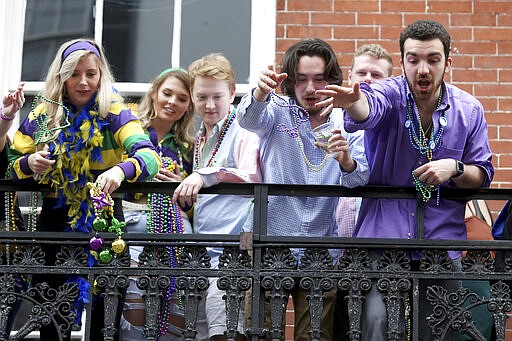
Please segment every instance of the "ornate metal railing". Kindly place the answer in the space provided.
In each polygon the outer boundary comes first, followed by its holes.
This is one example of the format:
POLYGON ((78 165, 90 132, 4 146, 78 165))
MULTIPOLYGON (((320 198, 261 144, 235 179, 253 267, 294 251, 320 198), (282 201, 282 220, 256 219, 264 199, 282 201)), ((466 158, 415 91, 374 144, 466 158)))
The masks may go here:
MULTIPOLYGON (((71 307, 78 294, 78 286, 70 283, 53 289, 42 284, 17 287, 19 277, 28 279, 33 275, 79 275, 90 283, 89 295, 97 294, 103 296, 105 313, 103 334, 105 340, 113 340, 116 332, 115 312, 130 276, 137 276, 137 286, 146 292, 146 340, 156 340, 157 312, 161 298, 161 291, 170 285, 170 277, 174 277, 186 310, 183 340, 194 340, 196 332, 197 306, 204 299, 209 277, 218 277, 218 288, 226 291, 227 323, 227 340, 236 340, 238 314, 244 307, 244 298, 249 291, 253 302, 249 312, 253 324, 245 329, 249 340, 267 339, 280 340, 284 337, 284 316, 288 291, 297 286, 309 292, 308 302, 311 310, 311 340, 320 340, 320 319, 325 293, 335 288, 344 290, 349 309, 349 334, 351 340, 359 340, 361 333, 361 311, 365 293, 375 284, 384 296, 388 313, 388 339, 402 340, 404 332, 401 322, 407 312, 411 320, 409 339, 421 340, 418 318, 419 295, 426 295, 435 312, 428 318, 435 337, 442 340, 450 328, 477 340, 485 340, 472 322, 471 307, 485 306, 494 319, 496 340, 505 340, 505 321, 512 308, 510 285, 512 278, 512 257, 507 253, 512 245, 511 241, 478 241, 426 240, 422 238, 411 240, 267 236, 267 200, 269 195, 290 196, 353 196, 399 198, 416 198, 415 188, 365 187, 350 189, 334 186, 258 184, 222 184, 201 193, 235 194, 254 197, 254 231, 237 236, 227 235, 185 235, 126 233, 122 236, 130 246, 144 246, 137 267, 131 266, 128 252, 117 256, 109 263, 90 268, 87 263, 89 240, 93 235, 77 233, 64 233, 0 231, 0 243, 2 254, 0 268, 0 340, 18 340, 45 325, 55 324, 63 334, 73 327, 75 315, 71 307), (491 284, 490 297, 483 297, 462 288, 454 292, 446 292, 441 286, 431 285, 424 293, 419 290, 422 280, 488 280, 491 284), (19 301, 29 301, 32 306, 30 313, 21 317, 21 325, 9 336, 6 332, 9 317, 19 301), (462 272, 453 272, 447 250, 468 250, 462 261, 462 272), (61 252, 57 254, 55 264, 45 264, 41 245, 60 244, 61 252), (223 247, 218 269, 211 269, 207 246, 223 247), (506 253, 504 269, 497 269, 489 250, 506 253), (171 267, 169 245, 181 248, 178 267, 171 267), (409 251, 423 251, 423 256, 415 267, 409 256, 409 251), (305 248, 304 256, 298 262, 290 253, 292 248, 305 248), (370 254, 379 249, 378 269, 372 271, 370 254), (339 259, 332 259, 331 249, 345 250, 339 259), (268 314, 264 313, 266 303, 269 307, 268 314), (264 322, 265 315, 270 316, 270 321, 264 322), (411 309, 405 313, 403 306, 411 309)), ((501 200, 512 198, 512 189, 445 189, 442 194, 445 198, 501 200)), ((123 185, 118 192, 171 193, 177 184, 151 183, 123 185)), ((35 186, 16 186, 7 180, 0 180, 0 191, 47 191, 35 186)), ((82 327, 84 339, 90 340, 91 308, 90 303, 86 307, 86 318, 82 327)), ((423 202, 418 199, 419 236, 423 236, 423 202)), ((105 240, 114 240, 115 234, 104 235, 105 240)))

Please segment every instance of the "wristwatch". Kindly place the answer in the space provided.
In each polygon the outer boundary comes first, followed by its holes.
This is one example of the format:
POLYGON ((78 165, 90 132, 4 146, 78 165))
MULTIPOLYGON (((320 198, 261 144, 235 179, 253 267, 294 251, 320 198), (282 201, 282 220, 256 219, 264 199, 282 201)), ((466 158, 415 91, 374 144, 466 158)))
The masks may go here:
POLYGON ((464 163, 463 163, 460 161, 456 160, 456 171, 457 171, 456 175, 453 176, 453 178, 461 176, 464 172, 464 163))

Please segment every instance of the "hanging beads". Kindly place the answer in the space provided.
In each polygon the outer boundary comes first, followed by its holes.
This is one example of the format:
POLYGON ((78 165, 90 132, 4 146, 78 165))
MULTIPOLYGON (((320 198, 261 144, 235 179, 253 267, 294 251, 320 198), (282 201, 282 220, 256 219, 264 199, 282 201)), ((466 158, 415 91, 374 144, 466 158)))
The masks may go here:
POLYGON ((418 177, 414 174, 413 170, 412 175, 415 184, 416 190, 421 193, 423 202, 427 202, 430 200, 432 192, 437 191, 437 197, 436 204, 439 205, 440 195, 440 185, 438 184, 437 186, 433 185, 425 184, 424 182, 420 181, 418 177))
MULTIPOLYGON (((430 128, 424 131, 422 126, 418 108, 416 108, 416 115, 413 116, 414 111, 409 97, 407 95, 407 117, 405 122, 405 126, 408 131, 409 139, 411 144, 418 152, 418 153, 426 156, 428 161, 431 162, 433 158, 433 152, 439 148, 441 144, 441 139, 445 128, 447 124, 446 114, 446 110, 443 111, 439 120, 439 126, 438 130, 434 135, 434 128, 433 126, 428 139, 426 135, 430 129, 430 128)), ((413 171, 412 176, 417 191, 421 193, 422 199, 425 203, 430 200, 432 192, 437 191, 437 205, 439 205, 440 197, 440 185, 435 186, 426 184, 420 181, 413 171)), ((436 109, 440 106, 442 98, 443 92, 441 87, 436 105, 436 109)), ((406 80, 404 76, 404 86, 407 87, 406 80)))
MULTIPOLYGON (((183 221, 180 208, 177 204, 173 204, 171 195, 164 193, 149 193, 148 198, 149 216, 147 228, 148 233, 162 233, 183 234, 184 230, 183 221)), ((169 328, 169 324, 171 307, 173 294, 177 293, 180 306, 182 305, 181 298, 177 289, 175 278, 171 276, 169 288, 162 290, 162 294, 163 298, 158 311, 158 335, 162 336, 166 334, 169 328)), ((167 249, 170 255, 170 264, 171 268, 176 268, 180 253, 181 248, 174 246, 168 246, 167 249)), ((176 166, 172 159, 164 156, 162 158, 162 167, 167 169, 172 172, 174 171, 176 166)), ((177 166, 181 168, 181 157, 179 152, 180 165, 177 166)))
POLYGON ((127 248, 126 242, 121 238, 122 230, 125 226, 125 222, 118 221, 113 215, 114 214, 113 207, 114 202, 110 195, 101 190, 99 183, 88 182, 87 184, 93 205, 95 217, 93 224, 93 229, 97 232, 90 240, 89 244, 91 249, 91 254, 99 261, 104 264, 110 263, 115 256, 124 253, 127 248), (117 237, 112 243, 110 249, 105 246, 105 241, 100 236, 99 232, 106 231, 116 233, 117 237), (109 227, 108 220, 110 220, 110 225, 109 227))
MULTIPOLYGON (((5 217, 6 219, 5 224, 5 228, 6 232, 15 230, 15 217, 14 213, 15 197, 15 192, 4 192, 5 217)), ((10 244, 5 244, 5 250, 6 264, 9 265, 10 263, 10 244)))
POLYGON ((303 144, 300 135, 296 137, 296 139, 298 144, 302 155, 305 162, 309 169, 314 172, 318 172, 322 170, 330 156, 328 155, 330 154, 325 154, 323 159, 321 163, 317 165, 310 162, 305 153, 303 144))
MULTIPOLYGON (((211 166, 216 155, 231 125, 236 117, 236 110, 232 110, 232 111, 226 118, 218 134, 216 143, 214 147, 211 152, 210 157, 207 163, 204 167, 209 167, 211 166)), ((200 144, 200 135, 198 134, 195 145, 194 154, 194 169, 201 168, 201 154, 199 146, 200 144)))
POLYGON ((31 112, 34 111, 38 100, 39 100, 59 106, 63 109, 65 122, 63 126, 52 128, 48 128, 48 116, 46 113, 42 113, 37 116, 35 120, 37 125, 39 129, 35 133, 34 137, 35 145, 46 143, 53 140, 57 138, 57 133, 61 130, 66 128, 70 126, 71 124, 69 120, 69 110, 66 106, 62 104, 47 98, 40 94, 37 94, 34 98, 32 102, 32 108, 31 112))
MULTIPOLYGON (((441 144, 441 138, 443 134, 446 124, 447 126, 446 111, 443 111, 439 120, 439 130, 434 135, 434 129, 432 128, 429 139, 425 134, 428 133, 424 131, 421 123, 421 119, 419 115, 419 111, 417 109, 416 115, 413 116, 414 110, 413 110, 411 101, 407 97, 407 118, 405 122, 405 127, 407 128, 410 141, 412 146, 421 154, 426 155, 429 162, 432 160, 433 152, 439 148, 441 144)), ((436 110, 440 105, 443 93, 441 88, 440 94, 437 101, 436 110)))
POLYGON ((303 144, 300 135, 299 127, 302 124, 309 121, 309 113, 303 108, 298 105, 294 104, 289 104, 286 99, 278 95, 273 91, 269 94, 271 99, 277 106, 284 108, 288 108, 292 114, 293 121, 295 122, 295 125, 291 127, 287 127, 284 123, 277 124, 276 128, 279 132, 283 132, 287 133, 290 137, 295 138, 297 142, 304 160, 309 169, 314 172, 318 172, 323 169, 330 155, 326 154, 320 164, 313 164, 308 158, 305 153, 303 144))
POLYGON ((299 128, 301 124, 307 122, 309 119, 309 114, 306 110, 299 106, 294 104, 289 104, 286 99, 278 95, 273 91, 269 93, 271 99, 277 106, 290 109, 295 125, 291 127, 286 127, 286 125, 282 123, 278 124, 276 128, 278 131, 287 133, 291 137, 296 139, 299 135, 299 128), (302 118, 300 113, 304 116, 302 118))
POLYGON ((31 192, 31 194, 29 199, 30 213, 29 211, 28 222, 29 230, 32 232, 36 231, 37 213, 38 197, 38 192, 31 192))

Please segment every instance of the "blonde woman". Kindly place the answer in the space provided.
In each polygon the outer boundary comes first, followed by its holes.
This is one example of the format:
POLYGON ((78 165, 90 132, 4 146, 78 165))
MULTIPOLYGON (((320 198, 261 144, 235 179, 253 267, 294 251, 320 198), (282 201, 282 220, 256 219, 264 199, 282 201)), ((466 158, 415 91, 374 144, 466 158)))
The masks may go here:
MULTIPOLYGON (((138 107, 138 115, 142 125, 162 160, 162 168, 153 180, 179 182, 192 172, 193 151, 194 141, 190 133, 194 111, 190 91, 190 79, 187 71, 180 68, 170 68, 161 72, 153 81, 138 107)), ((181 332, 184 325, 184 310, 172 277, 170 287, 162 291, 162 302, 159 308, 159 317, 156 328, 151 328, 146 320, 143 292, 136 285, 136 278, 130 278, 121 324, 121 341, 141 340, 143 335, 157 337, 162 341, 180 340, 181 332), (157 335, 146 335, 156 330, 157 335)), ((185 210, 176 204, 172 204, 169 194, 149 194, 149 198, 135 196, 130 202, 124 201, 123 203, 128 232, 143 233, 192 233, 192 228, 185 210)), ((133 264, 137 263, 142 247, 132 246, 130 252, 133 264)), ((170 246, 171 266, 176 266, 178 250, 170 246)))
MULTIPOLYGON (((12 147, 9 152, 13 179, 20 182, 37 180, 41 183, 51 184, 53 193, 43 198, 42 210, 37 223, 37 230, 59 232, 68 231, 91 232, 95 215, 88 192, 87 182, 96 182, 102 191, 109 194, 116 190, 125 179, 131 182, 152 179, 159 172, 161 161, 137 118, 123 103, 122 99, 113 89, 113 78, 103 48, 91 39, 77 39, 62 43, 49 69, 45 82, 45 88, 39 105, 34 108, 15 134, 12 147), (130 157, 123 161, 123 153, 130 157)), ((103 339, 101 332, 103 325, 103 310, 100 305, 92 315, 91 339, 103 339)), ((46 282, 55 289, 64 282, 67 276, 39 276, 33 276, 33 282, 46 282)), ((59 331, 52 324, 41 327, 41 340, 57 340, 59 331)), ((60 250, 53 244, 44 246, 47 265, 55 265, 55 254, 60 250)), ((120 198, 114 198, 114 216, 122 222, 123 218, 120 198)), ((63 339, 69 338, 69 330, 64 330, 63 339)), ((77 301, 81 302, 87 293, 83 290, 82 295, 77 301)), ((82 289, 83 280, 74 278, 82 289)))

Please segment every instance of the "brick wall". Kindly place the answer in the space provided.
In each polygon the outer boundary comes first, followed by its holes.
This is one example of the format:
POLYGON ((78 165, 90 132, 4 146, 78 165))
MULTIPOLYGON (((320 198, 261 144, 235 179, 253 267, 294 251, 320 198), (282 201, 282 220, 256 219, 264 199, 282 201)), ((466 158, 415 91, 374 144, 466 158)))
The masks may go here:
MULTIPOLYGON (((346 80, 348 67, 351 63, 353 51, 360 45, 368 43, 379 43, 392 53, 395 67, 393 74, 398 76, 401 72, 399 62, 400 58, 398 41, 399 35, 405 26, 419 19, 430 19, 438 21, 444 25, 452 36, 452 73, 445 79, 474 95, 481 101, 484 107, 489 128, 489 137, 496 171, 492 187, 509 189, 512 185, 512 1, 478 0, 461 0, 457 1, 435 0, 409 0, 405 1, 385 0, 361 0, 357 1, 341 0, 277 0, 276 59, 278 65, 285 50, 294 43, 304 38, 317 37, 328 41, 336 52, 346 80)), ((503 207, 503 201, 488 201, 489 205, 495 214, 503 207)))

